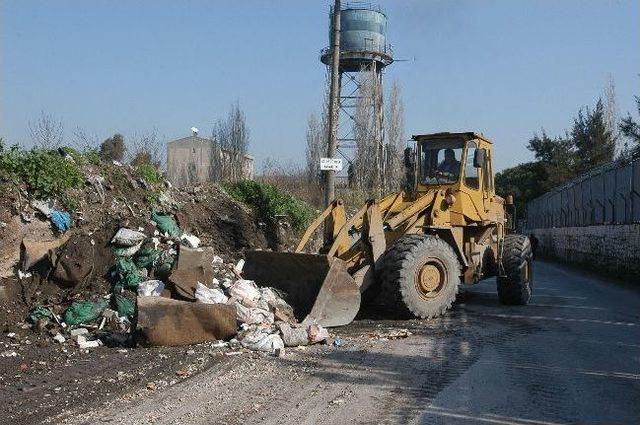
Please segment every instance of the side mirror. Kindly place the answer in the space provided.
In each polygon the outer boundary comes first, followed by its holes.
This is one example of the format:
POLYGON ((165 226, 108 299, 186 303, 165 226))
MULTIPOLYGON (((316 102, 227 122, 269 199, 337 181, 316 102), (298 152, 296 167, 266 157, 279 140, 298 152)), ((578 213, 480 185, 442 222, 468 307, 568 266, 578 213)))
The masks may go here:
POLYGON ((477 149, 475 152, 473 162, 473 166, 476 168, 482 168, 484 165, 486 161, 486 150, 484 149, 477 149))

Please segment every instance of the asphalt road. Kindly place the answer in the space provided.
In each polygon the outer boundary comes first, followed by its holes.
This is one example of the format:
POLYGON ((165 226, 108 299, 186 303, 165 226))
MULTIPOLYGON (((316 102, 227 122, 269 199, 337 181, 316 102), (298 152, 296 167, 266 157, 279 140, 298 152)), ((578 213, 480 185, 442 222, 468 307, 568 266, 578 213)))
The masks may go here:
POLYGON ((237 356, 163 391, 119 401, 65 421, 70 423, 243 423, 295 424, 314 423, 503 424, 542 425, 575 423, 584 424, 640 424, 640 288, 607 281, 553 264, 536 262, 534 296, 531 304, 524 307, 506 307, 499 304, 493 280, 465 289, 454 309, 443 318, 431 321, 389 321, 361 320, 337 331, 346 343, 340 347, 312 347, 303 351, 289 350, 284 358, 237 356), (407 327, 413 334, 405 339, 388 339, 388 332, 407 327))

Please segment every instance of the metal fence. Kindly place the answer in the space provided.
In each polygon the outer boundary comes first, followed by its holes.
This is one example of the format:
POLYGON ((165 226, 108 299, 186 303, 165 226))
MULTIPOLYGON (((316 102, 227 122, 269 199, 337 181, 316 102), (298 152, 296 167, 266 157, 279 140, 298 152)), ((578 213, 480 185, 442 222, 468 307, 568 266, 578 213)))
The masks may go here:
POLYGON ((640 223, 640 156, 636 156, 630 160, 613 162, 592 171, 580 177, 529 202, 527 206, 526 228, 530 229, 541 228, 585 226, 608 224, 621 224, 640 223))

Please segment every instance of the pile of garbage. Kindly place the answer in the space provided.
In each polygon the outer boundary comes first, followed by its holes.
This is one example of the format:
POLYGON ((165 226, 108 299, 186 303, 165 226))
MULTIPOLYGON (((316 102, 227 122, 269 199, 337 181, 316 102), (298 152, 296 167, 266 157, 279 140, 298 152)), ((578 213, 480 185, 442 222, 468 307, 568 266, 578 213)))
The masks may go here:
POLYGON ((149 219, 155 228, 152 235, 147 235, 142 227, 135 229, 124 227, 117 229, 110 242, 115 261, 110 271, 111 293, 96 299, 75 300, 62 314, 56 314, 51 307, 38 305, 29 314, 28 320, 41 329, 49 328, 54 340, 61 343, 70 337, 82 348, 87 349, 103 345, 185 345, 217 340, 236 342, 246 349, 278 353, 286 346, 308 345, 325 341, 329 336, 328 331, 315 323, 298 324, 292 308, 285 300, 287 295, 271 287, 259 287, 252 281, 241 278, 244 260, 226 263, 211 247, 200 246, 200 238, 181 231, 173 215, 153 210, 149 219), (59 330, 54 334, 52 324, 59 330))

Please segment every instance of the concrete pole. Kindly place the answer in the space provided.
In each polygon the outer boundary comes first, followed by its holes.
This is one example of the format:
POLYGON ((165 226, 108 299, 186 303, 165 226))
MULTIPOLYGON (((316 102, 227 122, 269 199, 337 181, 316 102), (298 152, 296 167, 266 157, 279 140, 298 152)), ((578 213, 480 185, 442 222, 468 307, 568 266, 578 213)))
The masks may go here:
MULTIPOLYGON (((338 128, 340 84, 339 79, 340 43, 340 32, 341 24, 340 20, 341 0, 335 0, 332 19, 333 30, 332 35, 332 54, 330 90, 328 114, 329 136, 327 151, 327 158, 334 158, 337 147, 337 132, 338 128)), ((335 197, 335 171, 331 170, 325 170, 325 207, 328 207, 335 197)))

